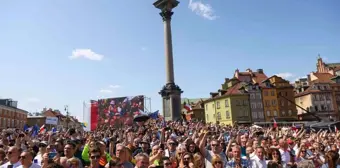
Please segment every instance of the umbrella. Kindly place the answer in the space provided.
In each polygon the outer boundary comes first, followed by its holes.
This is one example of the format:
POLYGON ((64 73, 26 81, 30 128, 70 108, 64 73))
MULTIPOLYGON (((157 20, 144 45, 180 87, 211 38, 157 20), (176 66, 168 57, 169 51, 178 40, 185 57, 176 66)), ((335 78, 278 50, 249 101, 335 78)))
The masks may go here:
POLYGON ((142 122, 147 121, 150 117, 148 115, 144 114, 140 114, 136 116, 135 116, 133 120, 135 122, 142 122))

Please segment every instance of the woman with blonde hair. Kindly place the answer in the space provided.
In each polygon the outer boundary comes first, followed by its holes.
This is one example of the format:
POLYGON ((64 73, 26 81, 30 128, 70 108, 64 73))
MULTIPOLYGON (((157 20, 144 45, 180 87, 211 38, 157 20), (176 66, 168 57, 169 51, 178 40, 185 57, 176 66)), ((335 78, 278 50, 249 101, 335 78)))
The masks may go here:
POLYGON ((218 155, 214 155, 212 158, 212 164, 213 168, 224 168, 224 164, 222 158, 218 155))
POLYGON ((197 154, 194 154, 193 159, 194 167, 197 168, 204 168, 205 166, 204 160, 203 156, 199 153, 195 153, 197 154))

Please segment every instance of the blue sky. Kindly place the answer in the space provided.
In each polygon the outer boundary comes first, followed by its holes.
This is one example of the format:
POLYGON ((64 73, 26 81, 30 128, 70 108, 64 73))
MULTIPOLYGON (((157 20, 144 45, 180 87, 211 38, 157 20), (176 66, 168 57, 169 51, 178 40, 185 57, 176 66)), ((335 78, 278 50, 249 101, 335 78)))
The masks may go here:
MULTIPOLYGON (((159 11, 152 6, 153 0, 118 1, 114 0, 68 0, 48 1, 44 0, 26 1, 11 0, 0 2, 0 72, 1 70, 0 94, 2 98, 12 98, 19 101, 19 107, 29 111, 41 110, 44 106, 62 110, 65 105, 69 105, 70 113, 82 119, 82 102, 86 100, 107 97, 146 95, 152 98, 152 110, 161 109, 161 99, 158 93, 165 82, 163 26, 159 11)), ((230 77, 236 68, 241 70, 263 68, 267 75, 281 74, 293 80, 315 70, 318 53, 329 62, 340 62, 340 12, 337 8, 340 4, 339 0, 319 1, 307 1, 287 0, 283 1, 261 0, 207 0, 197 1, 181 0, 179 6, 175 8, 172 23, 175 72, 175 81, 184 91, 183 97, 209 97, 209 92, 217 90, 226 77, 230 77)))

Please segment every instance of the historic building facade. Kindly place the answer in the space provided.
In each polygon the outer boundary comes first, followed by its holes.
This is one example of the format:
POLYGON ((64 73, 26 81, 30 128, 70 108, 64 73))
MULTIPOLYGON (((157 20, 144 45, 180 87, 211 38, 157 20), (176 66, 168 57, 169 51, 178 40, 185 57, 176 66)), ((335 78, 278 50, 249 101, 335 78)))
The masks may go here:
POLYGON ((6 127, 13 128, 19 128, 19 129, 23 128, 26 123, 27 119, 27 114, 28 112, 24 110, 17 107, 17 101, 14 101, 10 99, 0 99, 0 127, 3 128, 8 128, 6 127))

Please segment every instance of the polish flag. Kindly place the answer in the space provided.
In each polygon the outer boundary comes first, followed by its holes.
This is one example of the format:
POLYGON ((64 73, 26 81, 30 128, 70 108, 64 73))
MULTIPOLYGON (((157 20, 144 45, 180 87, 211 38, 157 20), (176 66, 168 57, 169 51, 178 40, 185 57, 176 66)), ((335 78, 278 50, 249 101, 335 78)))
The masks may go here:
POLYGON ((189 112, 192 111, 192 107, 188 104, 184 104, 184 108, 189 112))
POLYGON ((277 123, 274 117, 273 120, 273 127, 276 128, 277 128, 277 123))
POLYGON ((42 125, 39 130, 39 132, 40 134, 45 133, 46 130, 46 126, 44 125, 42 125))

